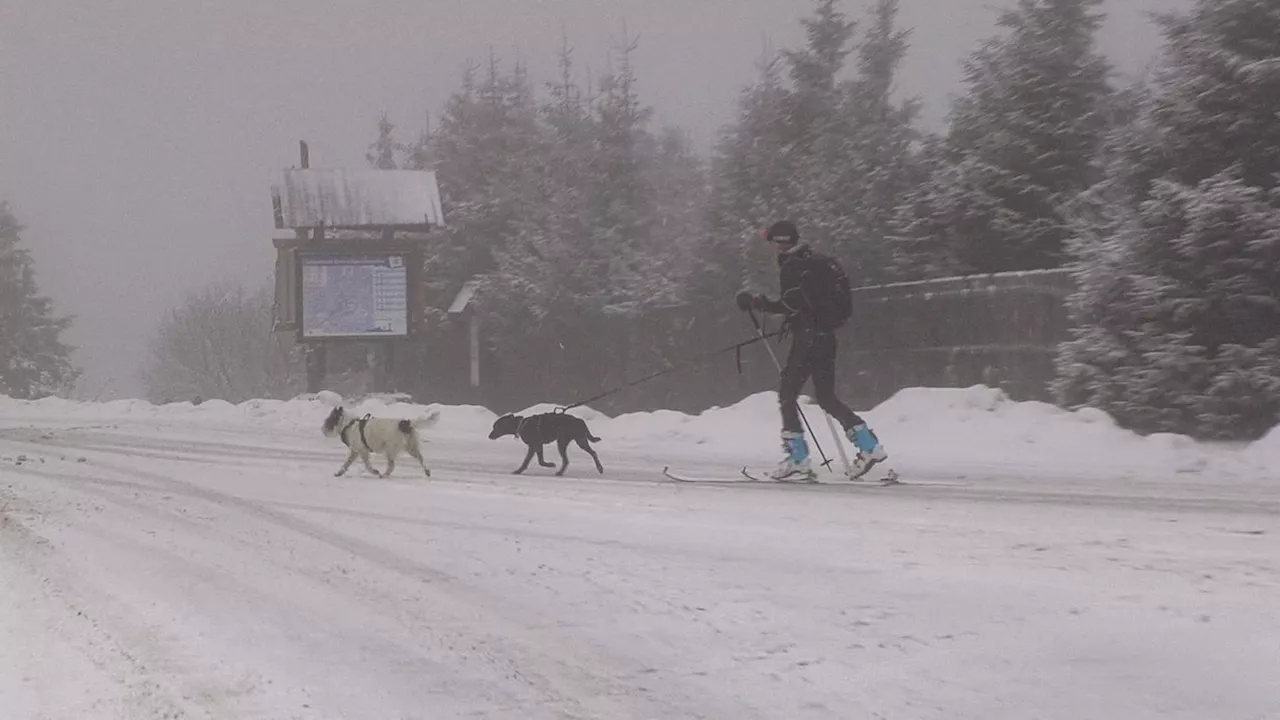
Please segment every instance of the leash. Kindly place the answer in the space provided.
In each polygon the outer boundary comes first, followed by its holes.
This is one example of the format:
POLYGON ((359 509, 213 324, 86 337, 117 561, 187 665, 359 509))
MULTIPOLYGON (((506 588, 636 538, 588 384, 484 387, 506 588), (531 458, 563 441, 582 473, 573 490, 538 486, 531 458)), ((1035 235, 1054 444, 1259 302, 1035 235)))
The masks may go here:
POLYGON ((656 378, 702 362, 712 357, 732 351, 736 353, 736 362, 738 373, 742 374, 741 349, 746 346, 763 341, 770 337, 778 336, 782 333, 765 334, 758 331, 756 337, 714 350, 705 352, 645 376, 568 405, 558 407, 552 412, 561 413, 591 403, 656 378))

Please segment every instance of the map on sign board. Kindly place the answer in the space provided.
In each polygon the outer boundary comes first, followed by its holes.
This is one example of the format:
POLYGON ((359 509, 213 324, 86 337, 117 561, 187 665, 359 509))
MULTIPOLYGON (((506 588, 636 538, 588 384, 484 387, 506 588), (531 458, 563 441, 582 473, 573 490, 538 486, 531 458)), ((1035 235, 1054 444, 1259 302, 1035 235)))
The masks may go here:
POLYGON ((302 337, 307 338, 346 337, 403 337, 408 335, 408 278, 405 255, 396 254, 358 255, 320 255, 302 254, 300 258, 302 282, 302 337))

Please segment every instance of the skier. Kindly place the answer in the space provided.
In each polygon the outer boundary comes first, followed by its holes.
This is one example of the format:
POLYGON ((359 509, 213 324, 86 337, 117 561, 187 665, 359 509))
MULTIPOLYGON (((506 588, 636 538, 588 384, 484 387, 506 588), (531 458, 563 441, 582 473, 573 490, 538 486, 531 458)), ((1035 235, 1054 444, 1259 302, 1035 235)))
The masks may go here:
POLYGON ((775 246, 780 272, 780 297, 776 300, 742 291, 736 297, 737 306, 743 311, 754 310, 785 316, 784 330, 789 330, 793 339, 779 386, 779 400, 782 419, 782 443, 786 456, 770 477, 775 480, 811 481, 817 478, 810 464, 808 447, 801 423, 797 401, 803 385, 812 376, 816 399, 822 409, 838 421, 857 451, 850 478, 860 477, 889 456, 864 420, 837 398, 834 388, 837 345, 834 331, 846 321, 851 313, 851 299, 847 276, 834 259, 814 252, 800 241, 798 229, 793 222, 784 220, 773 224, 764 235, 775 246))

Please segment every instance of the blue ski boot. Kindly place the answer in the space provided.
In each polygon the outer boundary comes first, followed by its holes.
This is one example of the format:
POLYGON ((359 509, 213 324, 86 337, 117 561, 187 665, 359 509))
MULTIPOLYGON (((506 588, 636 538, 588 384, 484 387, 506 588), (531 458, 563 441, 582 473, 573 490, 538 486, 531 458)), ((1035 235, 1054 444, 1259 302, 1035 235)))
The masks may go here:
POLYGON ((805 438, 803 433, 798 433, 782 431, 782 444, 787 456, 769 476, 773 480, 781 482, 816 482, 816 474, 810 466, 809 452, 805 438))
POLYGON ((849 429, 847 435, 850 440, 858 451, 851 468, 850 479, 860 478, 881 462, 887 459, 888 455, 873 432, 863 423, 849 429))

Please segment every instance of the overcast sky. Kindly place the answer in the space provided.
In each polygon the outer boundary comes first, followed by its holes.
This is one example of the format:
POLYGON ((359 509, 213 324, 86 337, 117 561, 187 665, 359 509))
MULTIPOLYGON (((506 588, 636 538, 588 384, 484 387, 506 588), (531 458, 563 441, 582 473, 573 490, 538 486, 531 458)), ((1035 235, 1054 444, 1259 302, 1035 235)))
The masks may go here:
MULTIPOLYGON (((106 398, 141 394, 137 371, 156 321, 187 292, 211 281, 231 278, 253 285, 269 279, 273 266, 269 172, 296 163, 299 138, 310 142, 313 165, 360 166, 384 109, 410 138, 421 126, 421 118, 439 111, 468 59, 486 59, 490 46, 504 61, 523 59, 539 82, 550 78, 563 26, 581 64, 599 70, 624 24, 640 41, 635 58, 642 101, 655 107, 659 121, 680 124, 704 145, 733 114, 735 100, 767 38, 774 46, 797 46, 803 35, 797 21, 812 5, 804 0, 233 0, 0 0, 0 191, 24 224, 43 290, 79 319, 69 337, 80 349, 75 360, 86 369, 81 395, 106 398)), ((958 60, 993 31, 994 7, 1014 0, 903 0, 902 25, 915 29, 902 86, 925 100, 927 122, 938 124, 959 81, 958 60)), ((1122 71, 1139 71, 1157 50, 1159 37, 1144 14, 1186 5, 1188 0, 1112 0, 1103 45, 1122 71)), ((846 10, 859 15, 869 0, 847 0, 846 10)))

